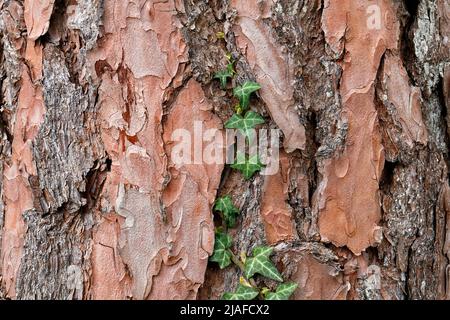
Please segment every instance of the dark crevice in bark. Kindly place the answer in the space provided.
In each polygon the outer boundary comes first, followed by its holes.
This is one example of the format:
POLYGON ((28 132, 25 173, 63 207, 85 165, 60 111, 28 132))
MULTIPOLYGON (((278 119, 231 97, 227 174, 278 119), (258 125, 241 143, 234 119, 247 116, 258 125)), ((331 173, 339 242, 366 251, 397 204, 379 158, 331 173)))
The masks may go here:
MULTIPOLYGON (((444 134, 445 144, 450 147, 450 130, 449 123, 448 119, 450 119, 449 108, 450 106, 446 106, 446 99, 444 91, 444 79, 441 77, 436 89, 439 102, 439 105, 442 106, 441 111, 441 122, 444 129, 445 127, 444 134)), ((450 150, 448 147, 446 151, 444 154, 443 152, 448 168, 450 168, 450 150)), ((450 175, 450 172, 447 174, 450 175)))
POLYGON ((415 53, 414 44, 412 39, 414 35, 412 28, 414 23, 416 20, 417 11, 420 0, 413 0, 411 1, 407 0, 403 2, 403 6, 399 7, 399 11, 398 15, 401 26, 400 49, 400 56, 405 66, 409 76, 409 78, 413 85, 416 85, 411 66, 414 62, 416 58, 415 53))
POLYGON ((3 141, 0 145, 0 153, 2 154, 8 152, 7 145, 11 145, 13 141, 13 135, 10 131, 9 128, 11 128, 8 117, 4 117, 4 116, 3 112, 0 117, 0 134, 2 137, 3 141))
POLYGON ((230 166, 226 165, 224 168, 224 170, 222 171, 220 183, 218 189, 218 191, 222 190, 222 189, 226 183, 230 175, 231 171, 232 170, 230 166))
POLYGON ((96 207, 98 200, 103 188, 106 178, 107 173, 111 171, 111 165, 112 161, 108 156, 106 158, 94 161, 94 165, 88 172, 85 177, 86 184, 85 191, 79 193, 82 197, 82 198, 86 199, 86 203, 80 209, 82 214, 90 212, 96 207))
POLYGON ((388 186, 392 184, 394 175, 394 171, 396 167, 399 163, 397 162, 386 161, 384 165, 383 171, 380 180, 380 190, 384 190, 386 185, 387 186, 388 186))
MULTIPOLYGON (((320 147, 320 141, 318 141, 316 134, 317 129, 318 125, 317 116, 316 112, 312 111, 310 115, 308 123, 307 131, 310 132, 310 137, 311 144, 310 142, 311 155, 315 155, 316 155, 317 151, 320 147)), ((310 173, 311 177, 309 185, 309 202, 310 204, 312 199, 315 191, 320 181, 320 175, 318 171, 318 165, 316 157, 312 156, 311 158, 310 173)))
POLYGON ((416 16, 418 7, 420 2, 420 0, 405 0, 404 2, 406 9, 411 17, 412 19, 416 16))
MULTIPOLYGON (((77 65, 76 58, 77 60, 76 44, 72 43, 69 37, 70 31, 67 25, 67 6, 70 0, 57 0, 55 3, 52 15, 50 21, 50 27, 54 26, 57 28, 57 32, 60 33, 60 38, 56 44, 60 51, 64 54, 65 64, 69 72, 69 76, 70 82, 80 86, 80 82, 79 71, 77 65)), ((50 35, 49 31, 46 35, 50 35)), ((51 41, 49 38, 48 40, 50 43, 51 41)))

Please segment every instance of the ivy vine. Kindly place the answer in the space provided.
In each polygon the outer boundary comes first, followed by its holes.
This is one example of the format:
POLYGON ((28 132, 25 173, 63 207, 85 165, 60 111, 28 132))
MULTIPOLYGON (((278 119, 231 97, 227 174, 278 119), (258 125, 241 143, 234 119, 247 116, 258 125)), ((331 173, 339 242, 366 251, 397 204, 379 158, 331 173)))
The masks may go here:
MULTIPOLYGON (((217 199, 213 207, 214 211, 220 214, 222 226, 216 229, 214 251, 209 261, 217 263, 221 269, 229 267, 233 263, 240 268, 244 276, 240 278, 240 282, 235 292, 227 292, 223 294, 222 299, 227 300, 252 300, 258 297, 267 300, 287 300, 294 292, 298 285, 291 282, 285 283, 281 275, 269 257, 273 254, 273 248, 268 246, 257 246, 252 251, 252 255, 247 257, 243 252, 239 257, 232 251, 233 239, 227 232, 228 228, 234 228, 240 211, 234 204, 231 196, 226 195, 217 199), (275 291, 271 291, 267 288, 259 288, 253 278, 258 275, 280 282, 275 291)), ((225 124, 225 128, 236 129, 251 141, 255 126, 265 123, 264 118, 256 112, 249 110, 250 96, 262 87, 255 81, 246 81, 240 86, 233 88, 233 94, 239 101, 236 107, 236 112, 225 124)), ((240 171, 245 179, 251 179, 255 173, 262 170, 264 166, 257 155, 250 157, 242 153, 238 153, 235 162, 230 168, 240 171)), ((226 54, 229 61, 226 69, 215 73, 214 78, 219 80, 221 89, 226 90, 229 80, 235 76, 234 64, 230 54, 226 54)))

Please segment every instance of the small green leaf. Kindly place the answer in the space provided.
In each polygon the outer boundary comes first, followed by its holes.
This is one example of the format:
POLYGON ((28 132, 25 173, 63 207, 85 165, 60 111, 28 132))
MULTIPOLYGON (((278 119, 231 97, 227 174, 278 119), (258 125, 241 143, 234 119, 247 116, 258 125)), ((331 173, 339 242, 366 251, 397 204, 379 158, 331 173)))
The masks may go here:
POLYGON ((220 31, 216 33, 217 40, 218 39, 224 39, 225 35, 224 32, 220 31))
POLYGON ((214 210, 221 212, 226 223, 228 227, 233 228, 236 222, 236 217, 239 213, 239 211, 234 205, 230 196, 225 196, 217 199, 214 206, 214 210))
POLYGON ((256 172, 261 170, 264 166, 260 161, 258 155, 255 155, 248 159, 245 158, 247 158, 245 154, 239 153, 238 152, 237 157, 237 158, 235 163, 231 165, 232 168, 241 171, 241 172, 245 178, 245 179, 249 180, 256 172))
POLYGON ((226 89, 227 79, 232 77, 233 75, 230 71, 226 70, 222 70, 215 73, 214 76, 215 79, 219 79, 221 86, 222 89, 226 89))
POLYGON ((248 107, 251 93, 252 93, 260 89, 261 87, 258 83, 250 81, 246 81, 242 86, 235 87, 233 91, 235 97, 237 97, 240 101, 240 105, 245 111, 248 107))
POLYGON ((248 111, 243 118, 240 114, 234 114, 225 124, 225 128, 232 129, 239 129, 241 133, 245 136, 249 138, 253 136, 254 131, 252 129, 257 125, 262 124, 265 122, 263 117, 257 113, 252 111, 248 111))
POLYGON ((252 287, 240 284, 237 289, 235 293, 224 293, 222 297, 223 300, 252 300, 258 296, 259 292, 258 290, 252 287))
POLYGON ((272 253, 273 248, 265 246, 258 246, 253 249, 253 257, 248 257, 245 263, 245 270, 244 274, 247 279, 251 278, 256 273, 260 274, 268 278, 281 282, 284 280, 274 265, 269 258, 272 253))
POLYGON ((230 235, 223 233, 216 233, 215 240, 214 248, 214 252, 209 261, 217 262, 222 270, 231 264, 231 256, 232 254, 229 249, 232 244, 232 239, 230 235))
POLYGON ((290 282, 292 283, 284 283, 277 286, 276 292, 267 292, 265 296, 265 300, 288 300, 289 298, 294 292, 298 286, 298 284, 294 283, 290 282))

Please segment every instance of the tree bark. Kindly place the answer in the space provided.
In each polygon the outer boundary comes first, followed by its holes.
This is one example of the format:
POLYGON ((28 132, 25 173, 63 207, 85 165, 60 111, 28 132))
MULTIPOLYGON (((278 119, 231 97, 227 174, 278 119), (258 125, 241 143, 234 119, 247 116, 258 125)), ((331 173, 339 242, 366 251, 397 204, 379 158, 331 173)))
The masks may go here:
MULTIPOLYGON (((448 183, 448 148, 450 128, 450 3, 446 0, 347 0, 165 0, 74 0, 0 0, 0 102, 1 106, 0 139, 0 299, 217 299, 238 286, 241 272, 236 266, 222 269, 208 260, 214 248, 214 228, 222 223, 212 209, 216 197, 230 195, 240 211, 237 226, 231 230, 234 253, 249 253, 258 244, 274 246, 273 260, 285 279, 299 284, 291 299, 450 299, 450 189, 448 183), (227 164, 198 162, 178 166, 171 157, 175 147, 174 133, 181 127, 196 137, 195 123, 224 132, 224 123, 230 118, 237 100, 213 78, 215 72, 226 68, 229 56, 235 61, 236 74, 229 87, 251 80, 259 83, 262 89, 251 99, 251 108, 267 119, 263 127, 281 129, 279 172, 271 175, 256 175, 247 181, 227 164)), ((274 289, 276 282, 256 276, 256 284, 274 289)))

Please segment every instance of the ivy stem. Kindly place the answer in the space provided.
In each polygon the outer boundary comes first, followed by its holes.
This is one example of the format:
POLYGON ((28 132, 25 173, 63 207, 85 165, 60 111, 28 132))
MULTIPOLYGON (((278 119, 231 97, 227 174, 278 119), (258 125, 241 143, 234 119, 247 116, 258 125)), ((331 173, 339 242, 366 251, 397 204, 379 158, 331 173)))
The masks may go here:
MULTIPOLYGON (((239 267, 242 272, 245 273, 245 267, 243 263, 241 261, 230 249, 229 251, 231 254, 231 259, 235 265, 239 267)), ((254 279, 250 278, 251 279, 248 279, 251 286, 259 290, 259 289, 254 279)))
POLYGON ((222 212, 220 212, 221 221, 222 223, 222 227, 226 234, 227 232, 228 234, 228 227, 226 223, 225 219, 222 212))

